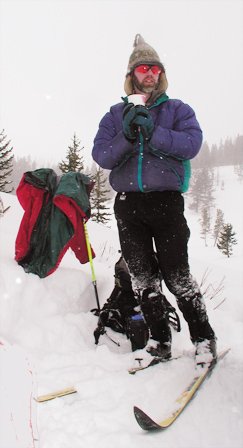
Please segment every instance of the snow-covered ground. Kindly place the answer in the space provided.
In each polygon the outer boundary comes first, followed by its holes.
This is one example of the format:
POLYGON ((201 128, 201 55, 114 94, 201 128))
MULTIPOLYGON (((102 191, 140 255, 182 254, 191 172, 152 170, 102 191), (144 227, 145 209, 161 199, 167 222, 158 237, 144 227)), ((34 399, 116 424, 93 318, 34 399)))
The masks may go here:
MULTIPOLYGON (((28 355, 34 367, 38 395, 43 394, 70 386, 75 386, 79 393, 37 405, 39 448, 148 448, 243 448, 243 304, 242 300, 243 282, 243 211, 242 207, 243 185, 239 183, 232 167, 223 167, 218 171, 224 183, 224 190, 216 190, 216 207, 223 210, 226 221, 233 225, 238 243, 234 248, 233 256, 228 259, 211 243, 206 248, 200 236, 200 228, 197 216, 186 210, 186 216, 192 233, 189 246, 192 274, 200 281, 207 270, 207 277, 202 289, 209 287, 211 292, 223 281, 224 289, 212 299, 206 299, 209 317, 218 337, 218 350, 231 346, 231 351, 201 388, 200 392, 173 426, 164 432, 146 433, 138 425, 133 415, 133 405, 137 405, 147 412, 158 422, 173 408, 175 398, 194 376, 193 349, 186 324, 181 317, 182 329, 181 333, 173 333, 173 349, 174 355, 184 352, 186 356, 141 372, 134 376, 128 374, 127 369, 133 365, 135 356, 126 337, 113 333, 113 338, 122 342, 119 348, 102 335, 98 347, 94 342, 93 332, 98 320, 90 311, 96 304, 89 265, 80 265, 71 251, 66 254, 56 272, 44 279, 26 273, 14 260, 14 250, 15 240, 23 212, 15 196, 0 193, 5 206, 12 205, 0 221, 0 338, 23 349, 28 355)), ((101 306, 113 290, 114 263, 118 260, 119 241, 115 226, 109 228, 88 221, 89 238, 96 253, 94 263, 101 306)), ((174 298, 165 290, 168 299, 175 305, 174 298)))

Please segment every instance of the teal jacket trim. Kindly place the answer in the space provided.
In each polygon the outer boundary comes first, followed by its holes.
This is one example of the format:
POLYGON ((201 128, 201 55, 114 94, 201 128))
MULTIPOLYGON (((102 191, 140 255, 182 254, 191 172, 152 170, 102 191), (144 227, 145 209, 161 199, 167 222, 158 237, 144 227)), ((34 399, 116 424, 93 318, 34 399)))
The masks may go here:
POLYGON ((190 160, 185 160, 181 163, 183 163, 184 169, 184 179, 183 183, 181 187, 181 192, 184 193, 189 189, 189 185, 191 176, 191 165, 190 160))
POLYGON ((148 109, 151 109, 169 100, 169 99, 168 95, 164 93, 163 95, 162 95, 158 98, 157 99, 155 102, 155 103, 148 107, 148 109))
POLYGON ((142 134, 140 130, 139 133, 139 149, 138 166, 138 185, 141 192, 144 192, 142 180, 142 171, 143 159, 144 143, 144 139, 142 134))

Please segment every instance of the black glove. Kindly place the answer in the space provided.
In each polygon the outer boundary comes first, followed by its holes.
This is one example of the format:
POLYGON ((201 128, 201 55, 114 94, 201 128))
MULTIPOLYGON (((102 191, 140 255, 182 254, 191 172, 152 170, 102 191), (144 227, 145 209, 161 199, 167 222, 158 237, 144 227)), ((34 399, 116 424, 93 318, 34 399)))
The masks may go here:
POLYGON ((123 113, 123 132, 126 138, 130 141, 135 141, 137 137, 138 130, 137 126, 133 124, 133 121, 136 115, 136 109, 132 103, 130 103, 125 106, 123 113))
POLYGON ((135 125, 140 128, 140 129, 145 140, 149 140, 151 137, 154 129, 154 125, 152 117, 147 109, 143 106, 137 106, 135 107, 136 111, 136 115, 133 121, 133 125, 135 125))

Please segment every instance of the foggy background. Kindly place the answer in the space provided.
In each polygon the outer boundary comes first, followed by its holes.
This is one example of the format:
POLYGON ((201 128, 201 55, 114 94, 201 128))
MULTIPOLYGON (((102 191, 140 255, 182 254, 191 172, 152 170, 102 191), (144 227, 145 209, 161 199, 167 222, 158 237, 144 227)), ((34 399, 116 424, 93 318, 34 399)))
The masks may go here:
POLYGON ((133 49, 134 36, 138 33, 156 50, 165 66, 169 85, 167 93, 170 98, 178 98, 192 106, 203 130, 204 140, 210 145, 228 137, 234 138, 243 133, 243 59, 243 2, 239 0, 224 1, 214 0, 207 1, 119 0, 107 1, 97 0, 0 0, 0 128, 4 129, 13 146, 16 157, 29 155, 44 165, 46 161, 59 162, 64 158, 68 147, 75 132, 85 150, 85 155, 89 159, 99 122, 111 105, 120 102, 125 93, 123 87, 129 57, 133 49))

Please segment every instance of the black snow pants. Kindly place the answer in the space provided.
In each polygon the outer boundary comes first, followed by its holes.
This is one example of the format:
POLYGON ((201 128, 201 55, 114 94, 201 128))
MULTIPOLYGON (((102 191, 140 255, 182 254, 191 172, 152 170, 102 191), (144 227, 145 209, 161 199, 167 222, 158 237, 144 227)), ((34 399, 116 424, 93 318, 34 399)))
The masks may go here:
POLYGON ((156 250, 159 267, 164 281, 168 289, 175 297, 179 308, 188 324, 191 339, 193 343, 206 339, 215 339, 215 334, 209 323, 204 300, 196 282, 191 276, 188 260, 188 252, 187 248, 190 232, 184 214, 184 199, 180 192, 172 191, 141 193, 140 192, 118 193, 115 200, 114 210, 117 223, 122 254, 126 261, 131 275, 133 288, 141 291, 150 288, 158 292, 159 283, 157 273, 159 268, 155 265, 154 250, 156 250))

